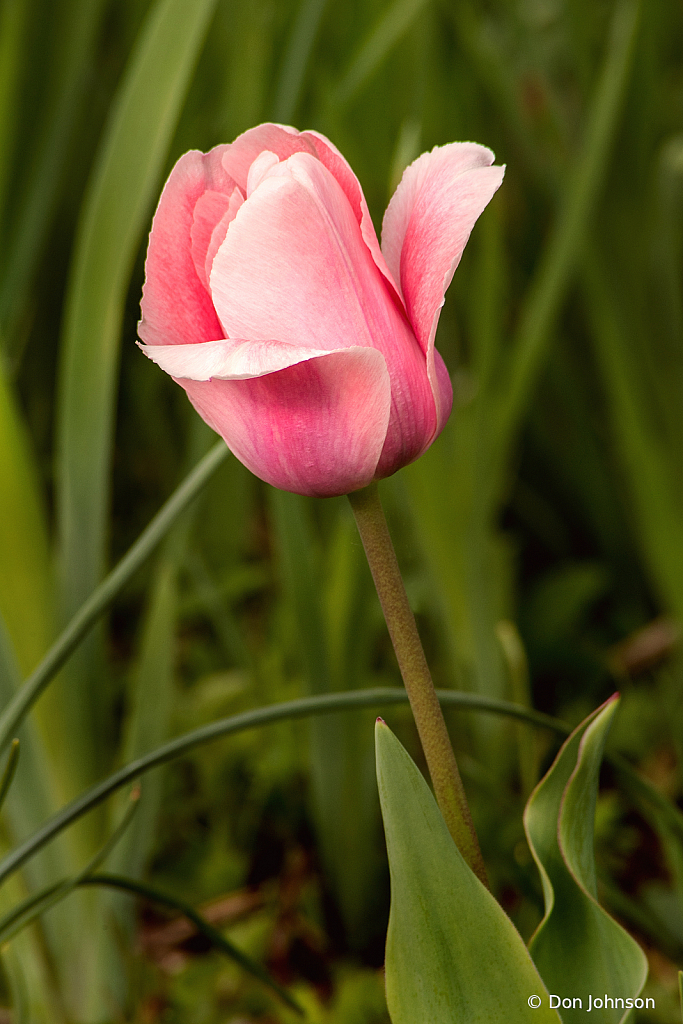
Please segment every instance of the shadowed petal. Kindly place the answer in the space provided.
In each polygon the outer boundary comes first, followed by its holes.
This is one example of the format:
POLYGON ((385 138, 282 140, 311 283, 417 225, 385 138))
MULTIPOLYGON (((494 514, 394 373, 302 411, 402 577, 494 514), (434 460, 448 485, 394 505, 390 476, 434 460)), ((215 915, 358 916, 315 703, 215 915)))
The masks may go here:
POLYGON ((141 305, 142 315, 138 333, 147 344, 168 344, 212 340, 220 337, 223 333, 215 313, 211 298, 198 274, 193 257, 192 231, 195 209, 201 197, 208 192, 232 194, 235 184, 222 166, 222 156, 227 146, 219 146, 206 155, 194 150, 182 156, 175 166, 164 189, 153 222, 146 263, 146 277, 141 305))
POLYGON ((330 352, 254 379, 197 381, 178 379, 201 416, 221 435, 235 455, 260 478, 277 487, 294 492, 322 497, 344 494, 371 483, 385 439, 390 413, 390 382, 384 358, 377 350, 352 348, 339 352, 330 352))

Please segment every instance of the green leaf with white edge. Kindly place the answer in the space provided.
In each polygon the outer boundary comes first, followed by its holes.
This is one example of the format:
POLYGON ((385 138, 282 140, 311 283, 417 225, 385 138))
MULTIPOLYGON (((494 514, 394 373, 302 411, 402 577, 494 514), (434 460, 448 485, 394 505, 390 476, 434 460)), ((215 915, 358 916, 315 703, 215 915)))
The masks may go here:
POLYGON ((595 813, 600 767, 606 737, 619 700, 615 696, 589 716, 567 739, 548 773, 533 792, 524 814, 525 827, 531 851, 540 871, 545 901, 545 915, 529 944, 532 957, 551 993, 572 1003, 561 1008, 564 1024, 582 1021, 589 1008, 598 1024, 615 1024, 625 1019, 647 976, 647 960, 635 940, 601 908, 597 901, 596 876, 593 846, 595 813))
POLYGON ((385 724, 378 719, 375 733, 378 781, 391 875, 391 905, 385 962, 387 1001, 393 1024, 558 1024, 560 1016, 549 1007, 548 993, 517 930, 496 901, 468 867, 451 838, 430 789, 411 758, 385 724), (531 997, 537 997, 541 1005, 528 1005, 531 997))

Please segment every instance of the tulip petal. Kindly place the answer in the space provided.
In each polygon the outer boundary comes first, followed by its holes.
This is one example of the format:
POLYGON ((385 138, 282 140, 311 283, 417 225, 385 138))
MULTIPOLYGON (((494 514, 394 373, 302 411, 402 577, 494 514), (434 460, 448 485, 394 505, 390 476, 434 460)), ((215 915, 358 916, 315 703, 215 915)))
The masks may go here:
POLYGON ((230 196, 222 193, 209 190, 200 197, 195 206, 191 228, 191 253, 197 275, 206 289, 210 291, 208 276, 206 270, 206 256, 215 226, 220 222, 228 210, 230 203, 230 196))
POLYGON ((174 378, 200 381, 242 379, 250 379, 281 370, 291 365, 328 354, 326 350, 284 343, 279 341, 257 341, 230 339, 221 339, 216 341, 193 344, 153 346, 138 345, 144 354, 174 378))
POLYGON ((436 427, 435 403, 424 356, 403 313, 397 307, 362 238, 357 220, 338 182, 319 160, 306 153, 297 153, 272 167, 237 213, 214 260, 209 284, 225 336, 265 341, 275 338, 287 343, 328 351, 356 346, 376 348, 384 355, 391 379, 392 415, 380 467, 383 476, 418 456, 433 439, 436 427))
POLYGON ((374 477, 387 432, 391 400, 389 376, 384 358, 374 349, 354 348, 326 353, 253 379, 199 381, 178 379, 201 416, 224 440, 239 460, 264 481, 282 489, 320 497, 339 495, 367 486, 374 477))
MULTIPOLYGON (((216 339, 223 334, 213 306, 211 297, 199 276, 193 257, 192 232, 195 209, 202 196, 208 192, 223 193, 229 197, 235 189, 235 183, 222 166, 222 156, 228 146, 218 146, 208 154, 192 151, 184 155, 176 164, 163 191, 153 222, 146 263, 146 278, 141 306, 142 316, 138 332, 143 341, 150 345, 182 343, 192 340, 203 341, 216 339)), ((195 235, 195 252, 199 242, 195 235)))
POLYGON ((433 354, 435 336, 444 296, 475 222, 502 182, 504 168, 491 165, 495 156, 487 148, 471 143, 455 143, 426 152, 407 168, 384 216, 382 232, 382 249, 391 273, 399 283, 408 314, 419 342, 426 356, 428 371, 437 404, 439 423, 445 422, 443 401, 433 354))
POLYGON ((317 158, 336 179, 350 203, 360 227, 362 237, 369 250, 375 264, 388 283, 398 305, 403 307, 398 284, 399 278, 392 276, 378 242, 374 227, 360 183, 347 161, 335 146, 322 134, 312 130, 300 132, 291 127, 270 123, 266 123, 245 132, 226 148, 223 158, 224 167, 242 189, 246 190, 249 172, 253 162, 266 150, 276 154, 282 162, 298 152, 306 152, 317 158))

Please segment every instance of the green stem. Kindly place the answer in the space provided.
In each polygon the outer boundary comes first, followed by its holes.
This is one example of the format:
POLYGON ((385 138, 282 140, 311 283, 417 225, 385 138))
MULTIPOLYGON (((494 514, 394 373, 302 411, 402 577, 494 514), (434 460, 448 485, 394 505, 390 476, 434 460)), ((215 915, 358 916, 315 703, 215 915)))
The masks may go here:
POLYGON ((396 655, 424 752, 438 805, 451 835, 466 861, 480 880, 488 887, 486 871, 456 760, 416 626, 415 619, 408 601, 381 503, 377 483, 348 495, 352 507, 396 655))

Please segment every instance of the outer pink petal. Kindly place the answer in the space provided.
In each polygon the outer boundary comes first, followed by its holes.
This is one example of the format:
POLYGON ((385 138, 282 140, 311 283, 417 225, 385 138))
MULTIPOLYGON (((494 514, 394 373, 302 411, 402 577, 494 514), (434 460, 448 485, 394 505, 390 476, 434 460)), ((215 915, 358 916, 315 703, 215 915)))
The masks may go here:
POLYGON ((151 346, 139 345, 144 354, 174 378, 199 381, 241 379, 250 379, 278 371, 301 362, 328 354, 326 350, 274 341, 255 341, 232 339, 222 339, 216 341, 185 345, 151 346))
POLYGON ((182 156, 175 166, 163 191, 153 222, 146 263, 146 278, 141 306, 142 318, 139 327, 139 336, 149 345, 211 340, 221 337, 222 333, 210 296, 198 276, 192 254, 192 228, 195 208, 199 199, 208 191, 231 194, 235 184, 223 168, 222 159, 226 146, 219 146, 206 155, 194 150, 182 156))
POLYGON ((490 150, 472 143, 455 143, 426 152, 407 168, 385 214, 382 232, 382 249, 390 270, 399 282, 411 323, 427 359, 428 372, 437 404, 438 432, 447 417, 443 394, 434 361, 434 340, 444 296, 475 222, 502 182, 504 168, 491 166, 494 156, 490 150))
POLYGON ((397 307, 368 250, 350 204, 335 178, 311 154, 299 153, 273 167, 238 212, 214 261, 210 281, 215 306, 226 336, 266 341, 276 338, 286 343, 330 351, 357 346, 377 348, 385 357, 391 379, 392 415, 378 472, 384 476, 417 457, 432 440, 436 427, 435 403, 428 378, 425 358, 403 314, 397 307))
POLYGON ((368 485, 374 476, 387 431, 390 408, 390 383, 383 355, 374 350, 354 348, 339 352, 332 352, 254 379, 198 381, 179 380, 199 414, 223 437, 234 454, 257 476, 280 489, 321 497, 343 494, 368 485))
POLYGON ((334 176, 344 192, 353 210, 361 230, 362 236, 377 267, 388 282, 398 304, 402 306, 397 277, 392 276, 379 245, 374 227, 360 183, 345 158, 326 137, 315 131, 299 132, 292 127, 266 123, 244 133, 226 148, 223 159, 225 168, 242 189, 246 190, 248 174, 252 163, 265 149, 273 152, 283 161, 298 152, 307 152, 316 157, 334 176))

